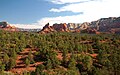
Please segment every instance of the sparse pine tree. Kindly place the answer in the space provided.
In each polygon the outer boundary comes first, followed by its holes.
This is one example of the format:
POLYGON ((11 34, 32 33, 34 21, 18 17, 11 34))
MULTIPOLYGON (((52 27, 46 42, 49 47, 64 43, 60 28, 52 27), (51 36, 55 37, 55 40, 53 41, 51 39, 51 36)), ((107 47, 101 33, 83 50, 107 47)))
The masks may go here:
POLYGON ((76 68, 76 60, 74 59, 74 55, 72 53, 70 60, 69 61, 68 68, 72 70, 75 70, 76 68))
POLYGON ((47 69, 48 70, 52 68, 52 63, 50 59, 48 59, 46 67, 47 69))
POLYGON ((3 59, 3 63, 7 64, 9 61, 9 57, 5 52, 3 59))
POLYGON ((28 67, 30 63, 30 61, 27 57, 25 60, 26 67, 28 67))
POLYGON ((10 59, 8 65, 9 65, 9 69, 13 69, 11 68, 15 67, 16 63, 15 59, 11 58, 10 59))

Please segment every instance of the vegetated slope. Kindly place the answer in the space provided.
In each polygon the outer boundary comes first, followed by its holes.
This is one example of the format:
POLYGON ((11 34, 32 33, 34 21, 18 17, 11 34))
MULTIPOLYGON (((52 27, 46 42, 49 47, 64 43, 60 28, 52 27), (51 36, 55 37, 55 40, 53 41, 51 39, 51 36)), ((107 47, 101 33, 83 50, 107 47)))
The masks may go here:
POLYGON ((0 73, 4 73, 4 71, 9 71, 13 72, 14 71, 18 73, 16 73, 17 75, 21 74, 26 75, 24 74, 37 75, 45 75, 43 74, 50 75, 66 75, 64 74, 71 75, 86 75, 84 74, 93 75, 99 75, 97 74, 104 75, 119 75, 120 73, 120 55, 119 57, 120 49, 120 35, 112 34, 102 34, 98 35, 94 34, 89 34, 69 33, 61 32, 57 33, 57 32, 44 35, 43 34, 33 33, 13 32, 0 31, 0 61, 1 59, 0 66, 0 73), (40 63, 39 65, 35 65, 36 63, 40 63), (28 70, 31 68, 33 70, 28 70), (18 71, 15 70, 20 70, 18 71))

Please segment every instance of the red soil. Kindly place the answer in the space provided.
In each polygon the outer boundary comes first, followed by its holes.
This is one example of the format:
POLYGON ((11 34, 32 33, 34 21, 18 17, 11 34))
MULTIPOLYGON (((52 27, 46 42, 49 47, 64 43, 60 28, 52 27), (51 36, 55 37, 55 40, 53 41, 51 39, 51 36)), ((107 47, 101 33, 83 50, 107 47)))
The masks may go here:
POLYGON ((44 63, 42 62, 36 62, 33 64, 31 64, 27 67, 26 67, 24 62, 24 58, 28 57, 28 54, 31 49, 31 51, 33 55, 36 51, 36 49, 33 49, 27 48, 25 49, 21 52, 20 53, 17 57, 16 62, 16 66, 12 69, 10 71, 19 75, 20 74, 21 74, 25 71, 35 71, 37 65, 44 63))

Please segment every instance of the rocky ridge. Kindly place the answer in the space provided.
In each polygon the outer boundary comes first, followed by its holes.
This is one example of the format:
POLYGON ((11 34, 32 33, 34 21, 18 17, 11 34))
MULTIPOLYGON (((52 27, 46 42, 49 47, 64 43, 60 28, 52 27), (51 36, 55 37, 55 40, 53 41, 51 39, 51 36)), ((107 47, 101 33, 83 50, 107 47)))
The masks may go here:
POLYGON ((6 22, 0 22, 0 28, 1 30, 12 31, 19 31, 18 28, 17 28, 14 26, 12 26, 6 22))
POLYGON ((68 25, 64 23, 62 24, 63 23, 59 24, 53 24, 53 26, 50 26, 49 23, 47 23, 40 32, 40 33, 44 33, 42 34, 46 33, 57 32, 69 32, 69 30, 67 26, 68 25))
MULTIPOLYGON (((49 23, 45 25, 41 31, 35 30, 36 31, 41 32, 39 33, 44 33, 59 32, 80 32, 84 31, 88 33, 94 33, 99 34, 100 32, 115 33, 120 33, 120 17, 110 17, 108 18, 102 18, 98 20, 90 22, 78 23, 71 23, 65 24, 67 23, 54 24, 51 26, 50 27, 49 23)), ((20 29, 15 27, 16 26, 10 26, 10 24, 7 24, 9 23, 2 21, 4 22, 0 22, 0 29, 8 31, 25 31, 24 29, 20 29)), ((27 31, 29 31, 28 29, 27 31)))
POLYGON ((90 27, 88 28, 93 30, 94 29, 100 32, 104 32, 115 33, 120 33, 120 17, 111 17, 107 18, 102 18, 96 21, 92 21, 89 26, 90 27))

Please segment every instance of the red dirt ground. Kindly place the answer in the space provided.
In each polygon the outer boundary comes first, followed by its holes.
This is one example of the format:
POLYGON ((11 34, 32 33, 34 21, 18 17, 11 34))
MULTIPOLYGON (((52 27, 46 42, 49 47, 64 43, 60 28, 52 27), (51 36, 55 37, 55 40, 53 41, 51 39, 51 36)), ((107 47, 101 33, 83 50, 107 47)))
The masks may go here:
POLYGON ((21 52, 20 53, 17 57, 16 61, 16 65, 13 69, 9 70, 14 73, 20 74, 24 72, 25 71, 35 71, 37 65, 44 63, 42 62, 36 62, 33 64, 31 64, 27 67, 26 67, 23 59, 27 57, 30 50, 31 50, 31 51, 33 55, 36 51, 36 49, 33 49, 27 48, 25 49, 21 52))

